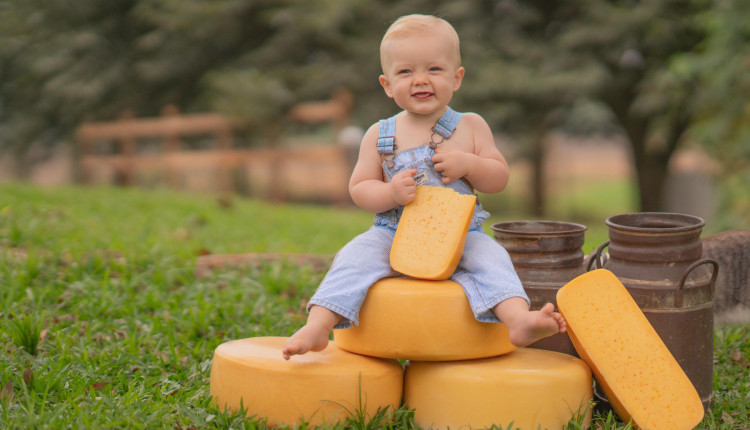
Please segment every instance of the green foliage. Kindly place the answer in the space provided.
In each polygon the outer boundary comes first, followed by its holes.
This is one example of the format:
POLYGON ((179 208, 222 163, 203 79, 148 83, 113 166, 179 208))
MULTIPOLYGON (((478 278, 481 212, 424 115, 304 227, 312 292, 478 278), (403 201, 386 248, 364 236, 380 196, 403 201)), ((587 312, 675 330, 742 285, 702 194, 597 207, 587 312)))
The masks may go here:
POLYGON ((15 317, 9 316, 5 324, 6 328, 15 344, 17 346, 25 351, 29 354, 33 355, 37 355, 37 348, 41 339, 43 327, 43 317, 35 314, 28 314, 15 317))
POLYGON ((579 406, 579 410, 571 411, 571 418, 567 424, 562 428, 565 430, 584 430, 585 417, 592 412, 595 406, 595 402, 592 401, 588 404, 579 406))
POLYGON ((729 429, 746 427, 750 426, 750 409, 748 399, 750 399, 750 381, 747 376, 750 368, 750 330, 746 327, 725 327, 716 334, 714 351, 715 367, 722 370, 720 375, 715 375, 714 379, 715 405, 710 418, 711 428, 729 429))
POLYGON ((750 54, 750 4, 743 1, 728 0, 716 2, 713 7, 697 15, 695 19, 708 35, 693 51, 676 57, 670 66, 674 74, 696 83, 693 87, 696 94, 691 108, 697 112, 696 119, 690 130, 690 134, 721 166, 717 174, 720 194, 720 200, 717 212, 721 222, 727 229, 750 225, 750 213, 747 206, 748 196, 746 185, 750 179, 750 106, 748 102, 750 91, 750 78, 747 73, 750 54))
POLYGON ((717 210, 717 219, 715 223, 719 231, 749 228, 750 224, 750 188, 746 185, 750 183, 750 167, 735 172, 731 174, 722 175, 719 179, 719 200, 717 210))
POLYGON ((218 111, 241 120, 250 144, 257 144, 260 132, 272 135, 285 126, 288 110, 298 102, 328 98, 336 88, 345 87, 355 92, 355 122, 364 127, 397 110, 376 82, 380 71, 377 47, 384 29, 398 16, 413 12, 438 14, 453 22, 462 40, 466 80, 453 102, 457 109, 480 112, 497 132, 511 133, 523 143, 524 155, 538 161, 543 154, 541 136, 555 127, 582 133, 622 132, 630 139, 637 168, 641 210, 660 210, 663 181, 670 155, 686 140, 688 128, 732 173, 747 166, 748 152, 747 66, 748 42, 746 1, 656 0, 647 2, 600 0, 550 2, 410 0, 401 2, 271 0, 135 0, 59 2, 8 0, 0 8, 0 140, 0 151, 17 155, 16 173, 22 175, 38 153, 32 147, 49 147, 71 141, 76 127, 83 121, 116 119, 126 109, 140 116, 156 115, 166 104, 174 104, 184 111, 218 111))
POLYGON ((629 422, 624 425, 622 423, 614 413, 610 410, 605 414, 597 414, 595 418, 598 426, 603 430, 632 430, 633 428, 631 423, 629 422))
POLYGON ((696 16, 695 20, 703 27, 708 35, 694 51, 675 58, 671 65, 674 73, 698 83, 694 109, 698 112, 699 116, 692 129, 694 135, 704 143, 707 151, 718 160, 730 174, 743 169, 747 169, 750 156, 750 113, 746 96, 750 91, 750 79, 746 73, 750 56, 750 29, 747 24, 750 17, 750 6, 747 2, 730 0, 717 2, 716 6, 696 16))

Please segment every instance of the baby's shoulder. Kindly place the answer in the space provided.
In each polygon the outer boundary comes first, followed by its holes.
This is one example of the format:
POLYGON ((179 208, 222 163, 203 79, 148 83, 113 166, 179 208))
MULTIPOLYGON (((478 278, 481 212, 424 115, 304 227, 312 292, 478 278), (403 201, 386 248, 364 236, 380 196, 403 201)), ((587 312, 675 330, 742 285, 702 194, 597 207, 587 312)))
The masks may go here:
POLYGON ((374 123, 367 129, 366 134, 378 134, 379 132, 380 126, 379 121, 374 123))
POLYGON ((376 122, 369 127, 366 131, 363 137, 362 142, 362 146, 375 146, 379 137, 380 131, 379 122, 376 122))
POLYGON ((476 113, 472 112, 463 112, 462 115, 461 121, 467 125, 472 126, 482 126, 487 125, 487 123, 482 116, 476 113))
POLYGON ((471 112, 464 113, 457 127, 457 133, 469 133, 473 136, 482 135, 486 135, 487 133, 491 133, 490 127, 483 117, 478 114, 471 112))

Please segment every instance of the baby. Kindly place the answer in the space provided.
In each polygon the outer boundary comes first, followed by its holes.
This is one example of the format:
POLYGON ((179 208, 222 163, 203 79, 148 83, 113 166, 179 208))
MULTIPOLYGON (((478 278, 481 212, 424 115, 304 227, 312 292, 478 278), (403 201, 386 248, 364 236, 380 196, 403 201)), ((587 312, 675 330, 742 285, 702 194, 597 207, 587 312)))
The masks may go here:
MULTIPOLYGON (((476 190, 485 193, 496 193, 504 190, 509 178, 509 166, 494 144, 492 132, 486 122, 477 114, 455 112, 448 105, 454 93, 460 88, 465 71, 461 64, 458 34, 449 23, 435 16, 409 15, 400 18, 389 27, 381 42, 380 55, 383 74, 378 78, 385 92, 403 111, 370 127, 362 140, 359 157, 348 186, 353 200, 359 207, 377 214, 373 226, 347 244, 336 256, 329 271, 308 304, 309 315, 306 325, 289 338, 282 351, 284 357, 325 349, 333 328, 347 328, 358 323, 359 310, 371 285, 385 277, 398 276, 389 263, 390 250, 403 207, 415 198, 416 186, 447 186, 460 193, 471 194, 476 190)), ((482 224, 489 215, 477 202, 459 266, 451 278, 463 287, 476 319, 483 322, 503 322, 509 329, 510 341, 517 346, 524 346, 543 338, 566 330, 566 323, 550 302, 537 311, 530 311, 528 300, 506 250, 482 230, 482 224)))

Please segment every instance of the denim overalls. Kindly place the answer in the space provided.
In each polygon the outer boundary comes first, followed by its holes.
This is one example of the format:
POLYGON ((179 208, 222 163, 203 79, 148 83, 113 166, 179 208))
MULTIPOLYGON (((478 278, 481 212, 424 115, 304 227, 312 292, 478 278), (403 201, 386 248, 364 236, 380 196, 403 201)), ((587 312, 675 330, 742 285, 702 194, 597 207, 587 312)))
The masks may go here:
MULTIPOLYGON (((404 206, 400 206, 375 216, 373 227, 356 237, 338 252, 329 271, 308 303, 308 311, 311 305, 318 305, 326 308, 344 317, 335 328, 347 328, 358 324, 359 312, 369 287, 382 278, 401 276, 390 267, 390 249, 404 206)), ((482 230, 482 223, 490 216, 477 201, 461 259, 457 269, 450 279, 460 284, 463 288, 476 319, 483 322, 499 322, 491 310, 500 302, 511 297, 520 297, 528 300, 506 250, 482 230)), ((473 194, 472 187, 463 179, 445 185, 439 172, 435 171, 432 159, 436 134, 443 139, 449 139, 462 115, 449 108, 433 130, 432 143, 397 152, 394 142, 396 116, 380 121, 379 128, 378 150, 383 158, 383 172, 388 181, 399 172, 405 169, 416 169, 415 179, 419 186, 445 186, 463 194, 473 194)))

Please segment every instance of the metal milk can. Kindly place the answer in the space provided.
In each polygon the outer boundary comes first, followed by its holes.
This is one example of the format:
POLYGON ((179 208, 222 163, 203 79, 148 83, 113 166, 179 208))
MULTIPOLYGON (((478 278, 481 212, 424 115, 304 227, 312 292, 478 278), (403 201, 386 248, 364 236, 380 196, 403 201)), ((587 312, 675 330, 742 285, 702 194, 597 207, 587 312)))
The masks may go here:
MULTIPOLYGON (((549 302, 556 305, 556 294, 558 289, 574 278, 585 273, 584 256, 582 249, 586 227, 580 224, 552 221, 511 221, 492 224, 494 238, 507 250, 515 269, 530 300, 530 309, 537 310, 549 302)), ((578 356, 566 332, 560 333, 533 343, 530 347, 555 351, 578 356)))
MULTIPOLYGON (((606 219, 610 240, 604 243, 597 249, 595 257, 590 260, 587 269, 591 269, 594 263, 613 272, 624 285, 696 388, 706 409, 713 400, 713 302, 715 281, 718 273, 718 262, 712 259, 702 258, 701 230, 705 223, 703 219, 690 215, 675 213, 642 212, 616 215, 606 219), (602 253, 608 247, 608 258, 602 253)), ((596 397, 605 398, 600 391, 596 390, 596 397)))

